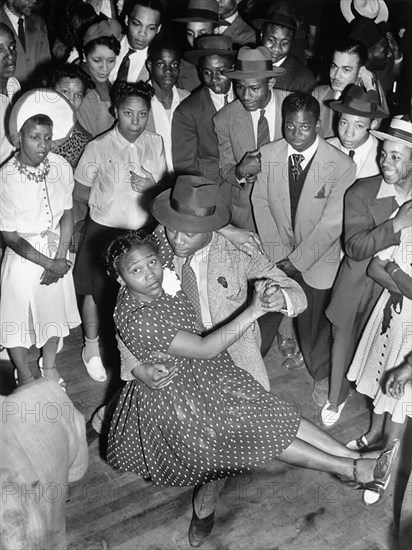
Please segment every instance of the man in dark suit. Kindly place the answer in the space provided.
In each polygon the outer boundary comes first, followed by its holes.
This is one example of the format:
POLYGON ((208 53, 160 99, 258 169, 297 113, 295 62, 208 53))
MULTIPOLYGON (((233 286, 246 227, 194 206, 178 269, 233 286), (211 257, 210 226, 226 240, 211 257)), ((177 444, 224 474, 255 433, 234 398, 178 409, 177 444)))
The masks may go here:
POLYGON ((259 147, 265 143, 282 137, 281 110, 282 101, 289 93, 285 91, 272 89, 273 77, 283 73, 283 69, 272 67, 270 52, 261 46, 255 49, 244 47, 239 50, 234 69, 226 73, 234 82, 234 86, 238 99, 220 110, 214 117, 215 130, 218 138, 220 174, 223 180, 224 196, 228 196, 231 210, 231 223, 238 227, 256 231, 250 198, 253 185, 261 169, 259 147))
MULTIPOLYGON (((364 327, 383 289, 380 285, 366 275, 367 268, 372 258, 376 253, 400 242, 400 230, 412 225, 412 200, 405 202, 394 217, 389 219, 392 213, 398 208, 397 193, 404 180, 412 177, 412 123, 395 117, 386 133, 371 129, 371 134, 384 141, 380 164, 383 177, 381 175, 359 180, 347 192, 345 198, 345 208, 344 231, 346 252, 333 288, 331 301, 326 311, 326 315, 332 323, 333 335, 331 384, 328 401, 322 410, 322 420, 324 424, 330 426, 337 422, 345 404, 350 384, 345 377, 364 327)), ((374 442, 363 437, 358 440, 358 448, 374 442)))
POLYGON ((339 267, 341 249, 340 244, 343 215, 343 197, 346 190, 355 181, 356 165, 349 157, 326 142, 318 136, 320 107, 318 102, 310 95, 302 92, 296 92, 287 97, 283 104, 283 119, 285 139, 266 144, 261 148, 262 168, 252 193, 253 209, 258 231, 268 255, 288 275, 295 278, 305 291, 308 301, 308 309, 297 318, 298 336, 306 365, 314 381, 313 400, 322 407, 327 399, 330 364, 331 326, 324 313, 329 301, 332 285, 339 267))
POLYGON ((245 45, 252 46, 256 46, 256 33, 254 29, 244 21, 238 12, 237 7, 241 0, 218 0, 219 8, 219 16, 229 24, 229 26, 223 28, 222 34, 232 38, 234 44, 237 48, 245 45))
POLYGON ((314 75, 291 51, 295 34, 299 32, 296 21, 290 16, 277 11, 276 4, 269 9, 264 18, 254 20, 253 23, 260 32, 260 43, 271 51, 273 67, 280 67, 284 69, 285 73, 276 79, 275 87, 280 89, 294 91, 301 91, 311 93, 317 83, 314 75))
POLYGON ((20 0, 5 0, 3 5, 0 9, 0 21, 9 27, 13 32, 16 43, 17 54, 16 67, 14 75, 20 83, 23 89, 31 85, 31 80, 36 72, 43 65, 51 60, 49 44, 46 25, 42 17, 34 13, 36 8, 37 0, 26 1, 20 0))
POLYGON ((198 66, 203 86, 195 91, 178 106, 174 114, 172 125, 172 153, 174 169, 177 174, 188 174, 202 176, 218 184, 222 182, 219 172, 219 165, 218 143, 214 128, 212 117, 227 103, 234 99, 231 81, 223 72, 232 67, 236 53, 232 48, 232 41, 230 37, 215 35, 197 38, 197 48, 186 53, 186 60, 198 66))

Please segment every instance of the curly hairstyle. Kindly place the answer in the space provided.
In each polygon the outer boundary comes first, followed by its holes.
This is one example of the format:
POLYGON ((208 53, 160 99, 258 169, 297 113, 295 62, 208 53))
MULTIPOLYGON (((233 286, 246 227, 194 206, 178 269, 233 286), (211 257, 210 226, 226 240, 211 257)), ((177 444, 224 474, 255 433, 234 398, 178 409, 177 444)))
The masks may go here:
POLYGON ((58 83, 64 78, 74 79, 78 78, 83 84, 85 93, 89 89, 95 89, 95 84, 89 75, 84 71, 83 71, 79 65, 66 63, 56 67, 48 74, 43 83, 46 87, 50 88, 55 89, 58 83))
POLYGON ((145 245, 151 248, 156 254, 158 251, 159 244, 156 237, 141 230, 131 230, 119 236, 110 242, 106 249, 104 257, 108 275, 116 280, 120 274, 121 276, 121 267, 125 254, 126 254, 133 249, 138 249, 145 245))
POLYGON ((146 82, 140 81, 133 83, 117 81, 113 85, 111 94, 112 96, 112 104, 117 110, 125 100, 130 97, 141 97, 146 103, 149 110, 151 106, 151 100, 154 95, 154 90, 152 86, 146 82))

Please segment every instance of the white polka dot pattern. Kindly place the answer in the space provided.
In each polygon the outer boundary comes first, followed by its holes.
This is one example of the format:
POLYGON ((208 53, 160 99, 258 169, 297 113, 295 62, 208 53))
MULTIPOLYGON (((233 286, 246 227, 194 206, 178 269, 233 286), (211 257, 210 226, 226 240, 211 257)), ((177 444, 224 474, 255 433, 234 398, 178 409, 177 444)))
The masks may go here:
MULTIPOLYGON (((300 421, 300 415, 294 406, 283 402, 263 389, 248 373, 236 367, 226 352, 210 360, 175 358, 180 371, 171 385, 162 390, 151 390, 139 381, 127 382, 119 399, 110 428, 107 460, 114 467, 122 471, 133 471, 146 477, 150 476, 155 485, 190 486, 242 473, 269 461, 286 449, 295 437, 300 421)), ((143 305, 124 290, 119 298, 114 317, 122 339, 140 361, 148 360, 153 352, 166 352, 178 329, 194 332, 195 315, 192 307, 181 291, 175 298, 165 294, 149 305, 143 305)))

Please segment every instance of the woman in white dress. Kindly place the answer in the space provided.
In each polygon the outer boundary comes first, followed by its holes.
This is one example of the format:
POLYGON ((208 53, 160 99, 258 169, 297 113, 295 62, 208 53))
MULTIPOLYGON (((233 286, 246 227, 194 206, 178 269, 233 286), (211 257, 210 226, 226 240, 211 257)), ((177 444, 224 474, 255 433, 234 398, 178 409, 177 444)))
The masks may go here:
POLYGON ((14 139, 18 152, 0 169, 0 229, 7 247, 1 269, 0 344, 7 348, 18 372, 19 384, 24 384, 34 379, 28 363, 28 349, 34 345, 42 350, 41 366, 44 376, 62 383, 55 362, 59 339, 69 334, 69 330, 80 324, 80 318, 77 308, 70 263, 66 258, 73 230, 72 195, 74 183, 72 170, 69 163, 60 156, 50 152, 53 138, 61 140, 71 133, 75 120, 70 103, 57 92, 47 89, 37 89, 26 93, 15 103, 10 118, 10 134, 14 139))

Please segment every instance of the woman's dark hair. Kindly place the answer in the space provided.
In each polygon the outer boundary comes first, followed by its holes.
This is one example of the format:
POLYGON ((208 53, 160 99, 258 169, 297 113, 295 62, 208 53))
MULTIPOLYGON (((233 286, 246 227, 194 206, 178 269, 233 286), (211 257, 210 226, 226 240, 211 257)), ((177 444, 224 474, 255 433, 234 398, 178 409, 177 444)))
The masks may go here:
POLYGON ((82 82, 84 86, 85 92, 89 89, 94 89, 95 85, 93 81, 90 76, 77 65, 73 64, 66 63, 56 67, 48 74, 43 83, 46 87, 50 88, 55 89, 58 83, 64 78, 74 79, 78 78, 82 82))
POLYGON ((92 40, 87 43, 83 48, 83 52, 86 57, 97 45, 102 45, 106 46, 110 49, 117 55, 119 55, 121 46, 119 40, 113 35, 109 36, 102 36, 98 38, 92 40))
POLYGON ((294 93, 286 97, 283 102, 282 107, 282 114, 284 119, 286 113, 290 112, 295 113, 303 110, 304 111, 310 112, 313 114, 315 121, 318 121, 320 116, 320 106, 318 101, 310 94, 303 92, 294 92, 294 93))
POLYGON ((336 43, 333 53, 336 52, 352 54, 356 54, 359 59, 359 65, 364 66, 368 59, 368 53, 366 47, 362 43, 355 39, 349 37, 345 37, 336 43))
POLYGON ((44 114, 36 114, 27 119, 23 124, 20 130, 21 131, 23 130, 26 125, 26 124, 31 123, 42 126, 48 126, 53 127, 53 123, 50 117, 44 114))
POLYGON ((82 48, 82 37, 86 29, 92 24, 98 21, 99 18, 91 4, 83 2, 82 0, 69 0, 65 8, 62 13, 60 25, 60 29, 58 35, 61 40, 67 47, 69 51, 75 47, 79 52, 82 48))
POLYGON ((121 273, 121 266, 124 255, 134 248, 139 248, 145 245, 150 247, 157 254, 159 245, 157 239, 152 235, 140 230, 136 231, 128 231, 113 240, 107 247, 105 254, 105 260, 107 271, 110 277, 116 279, 121 273))
POLYGON ((146 103, 149 110, 151 106, 151 100, 154 95, 154 90, 152 86, 146 82, 140 81, 133 83, 120 81, 116 81, 113 86, 111 91, 112 99, 112 104, 117 110, 125 100, 130 97, 141 97, 146 103))

